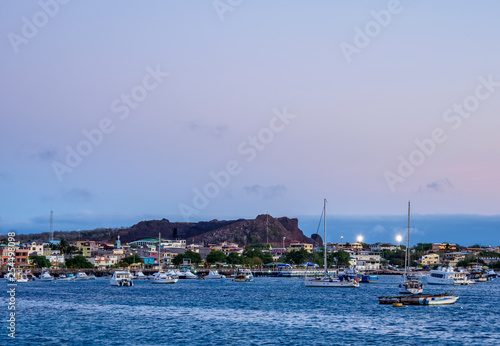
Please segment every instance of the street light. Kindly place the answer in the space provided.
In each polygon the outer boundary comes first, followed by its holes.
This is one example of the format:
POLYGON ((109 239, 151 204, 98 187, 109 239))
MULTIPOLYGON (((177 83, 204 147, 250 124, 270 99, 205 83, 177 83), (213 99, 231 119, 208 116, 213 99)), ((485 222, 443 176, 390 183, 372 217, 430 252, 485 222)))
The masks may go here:
POLYGON ((357 242, 361 243, 362 241, 363 243, 363 239, 364 239, 362 235, 358 235, 357 238, 357 242))
POLYGON ((286 237, 283 237, 283 248, 285 248, 285 241, 286 237))
POLYGON ((343 240, 343 236, 341 236, 341 248, 342 246, 343 240))
POLYGON ((399 233, 396 237, 396 241, 398 242, 398 247, 400 247, 400 243, 402 242, 403 238, 399 233))

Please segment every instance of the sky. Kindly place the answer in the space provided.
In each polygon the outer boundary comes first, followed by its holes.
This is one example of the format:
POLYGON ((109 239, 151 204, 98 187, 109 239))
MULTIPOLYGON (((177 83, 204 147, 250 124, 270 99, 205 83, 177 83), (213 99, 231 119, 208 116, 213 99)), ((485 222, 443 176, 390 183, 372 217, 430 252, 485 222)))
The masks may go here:
MULTIPOLYGON (((37 232, 48 231, 50 210, 54 210, 54 229, 67 230, 129 226, 141 220, 164 218, 174 221, 249 218, 264 214, 313 219, 320 214, 324 197, 328 200, 328 214, 352 220, 398 216, 404 228, 408 200, 417 215, 442 215, 447 220, 456 220, 453 215, 469 215, 471 231, 478 219, 488 220, 484 242, 500 243, 495 215, 499 215, 500 177, 500 88, 499 3, 495 1, 326 1, 263 0, 167 1, 86 1, 40 0, 0 2, 0 116, 0 231, 37 232)), ((453 240, 453 226, 445 224, 438 229, 453 240)), ((302 223, 306 234, 315 233, 312 223, 302 223)), ((473 231, 464 241, 474 243, 473 231)), ((342 230, 330 230, 335 238, 342 230)), ((430 232, 424 240, 433 240, 430 232)))

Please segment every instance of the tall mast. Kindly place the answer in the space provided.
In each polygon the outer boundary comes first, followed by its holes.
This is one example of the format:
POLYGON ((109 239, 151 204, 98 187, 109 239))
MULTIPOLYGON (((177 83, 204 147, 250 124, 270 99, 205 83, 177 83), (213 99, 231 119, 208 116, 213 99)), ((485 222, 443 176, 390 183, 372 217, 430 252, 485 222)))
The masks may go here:
POLYGON ((325 273, 325 277, 326 277, 328 273, 327 270, 327 262, 326 243, 326 202, 327 202, 325 198, 324 200, 324 261, 325 273))
POLYGON ((51 209, 50 214, 50 226, 51 240, 53 243, 54 238, 53 237, 53 212, 51 209))
POLYGON ((158 260, 159 270, 158 269, 159 273, 161 270, 160 257, 161 241, 161 233, 159 233, 159 237, 158 250, 158 260))
POLYGON ((404 280, 406 283, 407 271, 407 267, 409 267, 410 261, 409 256, 410 258, 410 253, 409 249, 410 243, 410 200, 408 203, 408 217, 407 236, 407 241, 405 255, 405 265, 404 280))

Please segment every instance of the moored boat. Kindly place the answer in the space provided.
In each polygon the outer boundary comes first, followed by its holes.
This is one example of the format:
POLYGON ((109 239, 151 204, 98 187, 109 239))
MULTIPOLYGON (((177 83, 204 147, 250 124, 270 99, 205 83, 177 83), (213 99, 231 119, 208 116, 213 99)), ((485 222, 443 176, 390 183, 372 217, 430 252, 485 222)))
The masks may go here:
POLYGON ((39 280, 45 282, 53 281, 54 279, 54 277, 50 275, 50 274, 48 270, 44 270, 40 275, 39 280))
POLYGON ((122 287, 129 286, 133 286, 132 277, 131 273, 127 270, 118 270, 113 273, 112 279, 111 277, 110 282, 111 286, 118 286, 122 287))
POLYGON ((429 295, 413 294, 409 295, 391 296, 379 297, 379 304, 389 304, 400 303, 404 305, 450 305, 455 303, 459 298, 458 296, 450 293, 442 293, 444 294, 429 295))
POLYGON ((244 269, 240 268, 235 272, 233 281, 240 282, 246 282, 253 281, 254 278, 252 273, 250 269, 244 269))
POLYGON ((79 281, 85 281, 89 280, 89 276, 84 272, 78 272, 76 275, 76 280, 79 281))
POLYGON ((205 276, 205 279, 221 279, 225 278, 225 276, 221 274, 219 274, 217 270, 211 270, 207 276, 205 276))
POLYGON ((178 278, 170 276, 165 271, 161 271, 156 273, 155 273, 151 279, 149 280, 154 284, 173 284, 177 282, 178 280, 178 278))

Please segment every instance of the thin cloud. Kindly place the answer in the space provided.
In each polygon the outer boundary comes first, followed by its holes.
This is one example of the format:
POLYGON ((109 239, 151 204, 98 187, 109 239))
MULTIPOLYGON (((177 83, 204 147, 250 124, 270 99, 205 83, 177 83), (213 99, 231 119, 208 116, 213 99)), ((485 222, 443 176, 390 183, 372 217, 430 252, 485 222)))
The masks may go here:
POLYGON ((209 125, 205 124, 200 121, 192 121, 188 124, 187 125, 188 129, 194 132, 199 132, 197 131, 203 132, 210 135, 211 136, 219 138, 222 137, 227 134, 228 130, 229 130, 227 125, 221 124, 213 125, 209 125))
POLYGON ((421 193, 438 193, 440 194, 452 192, 454 191, 454 185, 447 179, 441 179, 443 180, 438 180, 430 183, 423 186, 419 187, 418 192, 421 193))
POLYGON ((92 201, 94 197, 90 190, 83 188, 74 188, 63 192, 62 196, 64 201, 72 203, 88 203, 92 201))
POLYGON ((282 196, 287 190, 285 186, 280 184, 266 187, 257 184, 255 185, 249 186, 245 186, 244 189, 247 194, 254 194, 259 196, 265 199, 270 199, 282 196))

